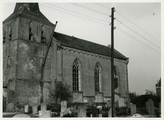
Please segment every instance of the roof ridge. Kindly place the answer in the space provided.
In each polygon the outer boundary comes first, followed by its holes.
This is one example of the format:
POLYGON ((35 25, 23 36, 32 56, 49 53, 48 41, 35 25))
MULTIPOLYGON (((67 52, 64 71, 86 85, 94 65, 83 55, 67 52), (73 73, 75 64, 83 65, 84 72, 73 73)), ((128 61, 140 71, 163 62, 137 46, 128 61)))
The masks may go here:
MULTIPOLYGON (((72 36, 58 32, 55 31, 54 33, 54 37, 59 40, 61 41, 62 45, 74 48, 79 49, 86 51, 91 52, 98 54, 104 55, 107 56, 111 56, 111 48, 107 46, 92 42, 87 40, 72 36), (76 39, 71 39, 74 38, 76 39)), ((119 50, 114 49, 115 53, 115 58, 127 60, 128 58, 123 55, 123 54, 118 51, 119 50)))
POLYGON ((110 48, 109 47, 101 44, 94 42, 84 39, 77 37, 66 34, 54 31, 56 32, 53 33, 56 33, 64 35, 69 37, 73 37, 77 39, 82 40, 86 42, 87 42, 98 45, 100 46, 100 45, 104 47, 110 48))

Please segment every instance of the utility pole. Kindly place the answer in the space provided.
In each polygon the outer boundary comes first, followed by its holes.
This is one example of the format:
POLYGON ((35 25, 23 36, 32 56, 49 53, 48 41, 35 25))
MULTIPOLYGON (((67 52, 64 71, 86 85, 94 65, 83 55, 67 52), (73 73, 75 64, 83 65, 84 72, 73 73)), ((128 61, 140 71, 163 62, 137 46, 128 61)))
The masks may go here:
POLYGON ((115 108, 114 99, 115 101, 114 96, 115 98, 114 93, 114 18, 115 20, 114 15, 115 9, 113 6, 111 9, 111 105, 112 113, 112 117, 114 117, 115 108))

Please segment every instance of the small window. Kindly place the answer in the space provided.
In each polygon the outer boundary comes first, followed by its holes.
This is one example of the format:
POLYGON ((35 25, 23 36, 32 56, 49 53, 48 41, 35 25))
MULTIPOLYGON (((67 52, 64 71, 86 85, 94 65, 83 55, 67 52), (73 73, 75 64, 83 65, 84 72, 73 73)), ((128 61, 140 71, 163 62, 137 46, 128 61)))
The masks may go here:
POLYGON ((79 60, 75 59, 75 61, 73 63, 72 70, 73 80, 72 84, 73 88, 73 91, 81 91, 81 75, 79 74, 81 74, 80 70, 81 66, 79 60))
POLYGON ((11 59, 10 54, 7 59, 7 66, 10 66, 11 64, 11 59))
POLYGON ((13 23, 10 23, 9 30, 9 41, 13 40, 12 39, 12 25, 11 24, 13 23))
POLYGON ((42 24, 41 31, 41 42, 44 43, 46 42, 46 39, 44 34, 45 34, 44 24, 43 26, 42 24))
POLYGON ((33 41, 34 40, 32 30, 32 22, 30 22, 29 25, 29 40, 33 41))
POLYGON ((6 36, 5 38, 6 34, 6 33, 7 32, 3 31, 3 43, 5 43, 5 42, 6 36))
POLYGON ((94 74, 95 86, 95 92, 101 92, 101 68, 99 63, 96 63, 94 70, 94 74))

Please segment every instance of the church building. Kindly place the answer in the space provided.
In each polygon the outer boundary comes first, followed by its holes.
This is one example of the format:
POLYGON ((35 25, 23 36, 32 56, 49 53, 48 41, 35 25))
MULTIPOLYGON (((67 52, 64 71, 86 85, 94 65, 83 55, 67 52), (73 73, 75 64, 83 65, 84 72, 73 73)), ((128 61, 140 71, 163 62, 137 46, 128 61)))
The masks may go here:
MULTIPOLYGON (((3 84, 4 96, 6 107, 6 111, 14 111, 16 104, 26 105, 33 106, 39 106, 42 102, 48 104, 52 102, 52 98, 51 93, 55 88, 55 81, 61 81, 69 85, 72 93, 72 103, 87 103, 91 101, 96 104, 105 103, 111 100, 111 50, 110 46, 106 46, 98 44, 82 39, 72 36, 67 35, 62 33, 55 32, 56 24, 51 22, 43 15, 39 9, 39 3, 16 3, 14 11, 8 18, 3 21, 3 84)), ((129 59, 125 56, 116 50, 114 50, 114 63, 115 77, 114 81, 115 93, 115 101, 119 100, 120 97, 126 107, 129 103, 129 98, 128 94, 129 90, 128 85, 128 65, 129 59)))

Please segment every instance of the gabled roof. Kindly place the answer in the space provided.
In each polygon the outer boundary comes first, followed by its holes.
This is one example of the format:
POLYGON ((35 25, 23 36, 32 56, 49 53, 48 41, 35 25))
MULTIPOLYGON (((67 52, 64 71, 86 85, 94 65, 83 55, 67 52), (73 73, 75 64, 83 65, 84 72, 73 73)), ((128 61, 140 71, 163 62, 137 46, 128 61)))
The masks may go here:
POLYGON ((4 23, 10 21, 10 20, 15 18, 18 17, 22 17, 32 20, 36 20, 41 22, 46 23, 50 25, 54 25, 40 12, 38 3, 16 3, 14 11, 9 17, 4 20, 4 23))
MULTIPOLYGON (((73 48, 85 51, 98 54, 106 56, 111 57, 111 48, 107 46, 102 45, 87 41, 82 39, 67 35, 60 33, 54 32, 54 37, 61 42, 62 45, 64 46, 73 48)), ((114 56, 115 58, 123 60, 126 60, 129 59, 122 54, 116 50, 114 50, 114 56)))
POLYGON ((160 78, 156 85, 156 87, 161 87, 161 78, 160 78))

